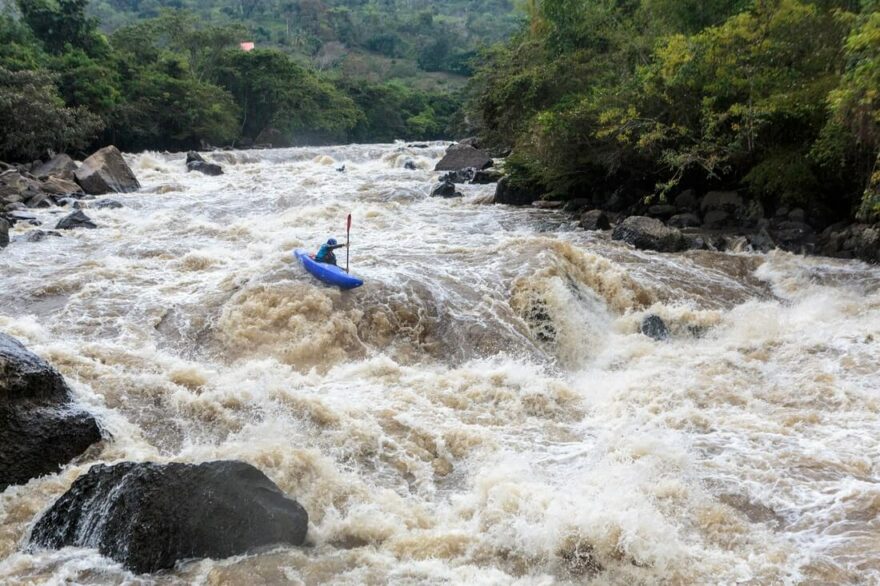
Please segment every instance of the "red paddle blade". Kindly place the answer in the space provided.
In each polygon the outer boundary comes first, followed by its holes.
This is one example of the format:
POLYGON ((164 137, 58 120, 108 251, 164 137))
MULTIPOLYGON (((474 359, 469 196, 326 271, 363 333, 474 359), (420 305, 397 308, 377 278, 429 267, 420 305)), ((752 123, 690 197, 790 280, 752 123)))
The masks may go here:
POLYGON ((347 218, 347 231, 350 230, 352 223, 352 216, 350 213, 347 218))

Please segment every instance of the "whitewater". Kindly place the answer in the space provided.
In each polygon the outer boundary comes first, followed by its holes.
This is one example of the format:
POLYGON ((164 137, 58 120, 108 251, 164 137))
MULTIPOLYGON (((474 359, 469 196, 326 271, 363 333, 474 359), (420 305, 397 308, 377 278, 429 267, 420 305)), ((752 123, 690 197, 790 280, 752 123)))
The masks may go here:
MULTIPOLYGON (((215 178, 185 171, 184 154, 126 155, 144 189, 115 197, 125 208, 84 210, 100 227, 8 247, 0 255, 0 331, 16 337, 59 369, 76 392, 76 400, 99 417, 106 439, 60 472, 0 494, 0 582, 7 584, 716 584, 880 583, 880 269, 862 263, 788 254, 690 252, 672 255, 636 251, 597 232, 584 232, 564 212, 491 205, 494 186, 465 185, 460 200, 428 197, 447 143, 398 144, 212 153, 227 173, 215 178), (92 550, 31 551, 25 546, 33 521, 94 463, 123 461, 198 462, 232 458, 254 464, 310 513, 309 542, 222 560, 182 562, 171 572, 138 577, 92 550), (367 285, 344 293, 315 281, 290 256, 293 248, 315 248, 330 236, 343 240, 347 213, 353 215, 351 266, 367 285), (658 342, 640 333, 641 320, 652 314, 664 319, 671 338, 658 342)), ((50 228, 64 212, 39 209, 38 216, 50 228)))

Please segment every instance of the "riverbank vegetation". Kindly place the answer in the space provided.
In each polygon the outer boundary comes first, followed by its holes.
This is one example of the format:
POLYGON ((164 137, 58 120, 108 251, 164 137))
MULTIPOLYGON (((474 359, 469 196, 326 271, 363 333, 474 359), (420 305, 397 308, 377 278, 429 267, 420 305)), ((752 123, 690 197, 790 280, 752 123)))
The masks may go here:
POLYGON ((585 197, 613 205, 630 205, 632 197, 658 202, 686 189, 742 188, 771 210, 780 205, 807 207, 829 220, 849 218, 857 212, 866 220, 880 213, 878 151, 880 147, 880 14, 877 0, 542 0, 528 3, 530 22, 511 42, 490 52, 474 78, 471 110, 485 143, 514 150, 507 166, 513 182, 561 198, 585 197))
MULTIPOLYGON (((19 0, 0 4, 0 84, 0 160, 25 161, 45 155, 47 149, 77 153, 111 142, 124 150, 158 149, 181 150, 206 146, 288 145, 448 138, 459 114, 465 66, 478 47, 480 31, 489 24, 477 18, 461 22, 427 5, 411 15, 393 2, 377 13, 374 4, 319 2, 93 2, 86 0, 19 0), (407 61, 410 77, 369 67, 357 68, 370 59, 407 61), (434 83, 439 77, 457 75, 462 81, 446 85, 434 83), (332 50, 345 58, 334 64, 320 52, 332 50), (258 48, 246 53, 239 46, 243 40, 255 40, 258 48), (168 10, 169 5, 193 10, 168 10)), ((453 6, 497 4, 505 19, 512 12, 509 3, 499 0, 458 0, 440 4, 448 12, 453 6)))

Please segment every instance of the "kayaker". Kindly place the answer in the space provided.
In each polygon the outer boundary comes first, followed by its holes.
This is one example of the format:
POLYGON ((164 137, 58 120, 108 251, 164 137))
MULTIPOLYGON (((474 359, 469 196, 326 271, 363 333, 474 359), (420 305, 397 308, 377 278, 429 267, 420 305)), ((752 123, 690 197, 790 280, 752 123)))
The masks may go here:
POLYGON ((326 264, 337 265, 337 260, 333 251, 337 249, 345 247, 345 244, 339 244, 335 238, 329 238, 325 244, 323 244, 313 258, 317 262, 326 264))

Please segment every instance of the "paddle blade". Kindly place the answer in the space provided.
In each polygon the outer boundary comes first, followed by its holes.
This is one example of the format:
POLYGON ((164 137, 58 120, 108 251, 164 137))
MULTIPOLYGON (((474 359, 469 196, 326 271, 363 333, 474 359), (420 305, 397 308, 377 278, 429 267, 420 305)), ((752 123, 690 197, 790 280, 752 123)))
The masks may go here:
POLYGON ((347 231, 350 231, 352 223, 352 216, 350 213, 347 218, 347 231))

